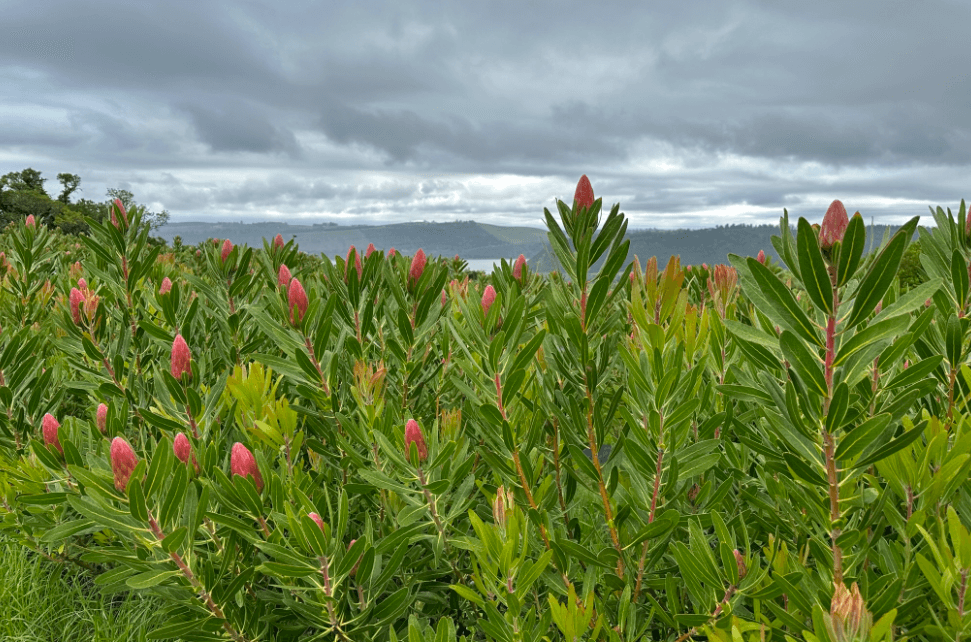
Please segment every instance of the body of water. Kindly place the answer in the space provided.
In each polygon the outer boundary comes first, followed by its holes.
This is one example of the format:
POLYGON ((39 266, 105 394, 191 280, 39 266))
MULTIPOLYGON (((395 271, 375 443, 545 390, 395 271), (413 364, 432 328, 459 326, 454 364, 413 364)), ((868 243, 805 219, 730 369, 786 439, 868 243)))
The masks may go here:
MULTIPOLYGON (((502 258, 498 258, 496 259, 467 259, 468 267, 469 271, 482 271, 490 274, 494 269, 494 267, 501 265, 502 258)), ((510 264, 513 265, 518 257, 507 258, 507 260, 510 264)))

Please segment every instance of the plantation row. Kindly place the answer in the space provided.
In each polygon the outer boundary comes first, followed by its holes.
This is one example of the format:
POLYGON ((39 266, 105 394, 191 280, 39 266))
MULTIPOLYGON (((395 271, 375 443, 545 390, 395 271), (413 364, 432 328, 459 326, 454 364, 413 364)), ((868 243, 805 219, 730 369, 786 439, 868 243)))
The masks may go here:
POLYGON ((558 217, 545 210, 550 242, 565 273, 543 278, 519 260, 476 282, 463 273, 463 263, 369 248, 336 258, 306 256, 279 237, 258 250, 219 240, 193 247, 151 246, 140 208, 113 207, 111 221, 84 220, 91 232, 78 243, 30 219, 12 224, 0 238, 0 533, 51 559, 84 567, 106 590, 148 590, 166 601, 165 623, 150 639, 219 640, 797 640, 818 641, 959 640, 971 634, 971 602, 966 602, 971 556, 971 432, 968 420, 971 217, 936 209, 936 228, 919 230, 926 283, 902 292, 897 271, 919 221, 915 218, 868 255, 863 220, 835 200, 817 227, 801 218, 793 235, 786 215, 773 242, 784 264, 730 255, 731 264, 682 270, 678 260, 627 263, 626 221, 617 204, 605 217, 585 176, 570 207, 558 201, 558 217))

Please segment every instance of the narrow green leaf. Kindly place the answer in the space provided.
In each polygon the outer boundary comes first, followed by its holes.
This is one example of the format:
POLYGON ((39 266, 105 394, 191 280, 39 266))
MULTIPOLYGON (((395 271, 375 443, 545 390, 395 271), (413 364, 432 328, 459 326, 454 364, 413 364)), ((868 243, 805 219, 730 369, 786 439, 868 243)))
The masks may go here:
POLYGON ((828 315, 832 313, 833 307, 833 291, 831 279, 819 247, 817 237, 806 218, 800 217, 798 224, 797 248, 802 281, 810 298, 817 307, 828 315))
POLYGON ((802 341, 792 333, 787 330, 782 333, 780 341, 783 353, 790 364, 806 385, 812 387, 821 395, 827 395, 827 387, 825 377, 821 367, 819 358, 812 354, 802 341))
MULTIPOLYGON (((771 308, 777 322, 807 341, 820 347, 824 346, 809 318, 796 301, 791 291, 779 279, 776 275, 754 258, 748 258, 746 263, 754 279, 771 308)), ((768 315, 771 310, 762 310, 768 315)))
POLYGON ((855 274, 860 262, 864 249, 866 232, 864 222, 861 215, 857 212, 850 221, 841 244, 839 260, 837 270, 837 283, 840 288, 847 283, 855 274))
POLYGON ((868 317, 896 278, 903 254, 908 242, 907 230, 901 228, 891 239, 887 245, 876 258, 857 289, 857 293, 852 312, 846 323, 846 327, 852 327, 868 317))

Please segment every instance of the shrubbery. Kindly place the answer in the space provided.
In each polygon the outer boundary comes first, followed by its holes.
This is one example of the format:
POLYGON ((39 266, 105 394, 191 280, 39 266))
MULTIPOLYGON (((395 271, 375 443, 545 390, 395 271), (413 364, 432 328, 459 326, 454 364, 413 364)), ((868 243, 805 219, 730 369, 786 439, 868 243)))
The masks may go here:
POLYGON ((967 421, 969 284, 967 214, 936 211, 937 229, 919 231, 926 281, 902 293, 897 274, 918 220, 914 218, 873 255, 864 255, 866 227, 835 201, 817 230, 802 218, 793 234, 786 214, 774 243, 783 264, 731 255, 731 266, 627 265, 626 220, 616 204, 605 217, 585 176, 572 205, 545 212, 550 241, 565 274, 542 278, 517 261, 472 284, 455 261, 352 248, 345 258, 309 257, 278 238, 258 250, 219 240, 196 247, 152 245, 141 212, 115 204, 103 222, 88 217, 81 258, 41 222, 16 222, 4 233, 0 306, 0 535, 92 572, 101 588, 148 590, 166 601, 165 624, 151 638, 262 640, 688 640, 958 640, 971 628, 966 599, 971 557, 971 432, 967 421))

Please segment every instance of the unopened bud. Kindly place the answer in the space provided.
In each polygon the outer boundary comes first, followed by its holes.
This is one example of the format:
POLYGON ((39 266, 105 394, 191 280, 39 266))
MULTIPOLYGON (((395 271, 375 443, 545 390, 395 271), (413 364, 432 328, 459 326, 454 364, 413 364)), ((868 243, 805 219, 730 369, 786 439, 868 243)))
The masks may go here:
MULTIPOLYGON (((352 577, 356 576, 360 561, 363 557, 363 553, 357 560, 351 570, 349 574, 352 577)), ((356 543, 356 539, 352 539, 348 545, 347 550, 350 550, 352 546, 356 543)))
POLYGON ((523 270, 526 265, 526 260, 523 254, 520 254, 515 263, 513 270, 513 278, 518 281, 522 283, 523 274, 523 270))
POLYGON ((416 443, 420 462, 426 461, 428 455, 427 448, 424 437, 418 422, 414 419, 409 419, 406 425, 405 434, 405 448, 406 454, 410 452, 411 443, 416 443))
POLYGON ((258 492, 262 492, 263 486, 263 481, 254 456, 250 450, 240 442, 236 442, 233 446, 231 452, 231 471, 233 475, 244 477, 249 476, 253 478, 258 492))
POLYGON ((98 406, 96 413, 96 421, 98 429, 103 435, 106 434, 107 426, 106 426, 108 410, 108 406, 103 403, 98 406))
POLYGON ((191 356, 188 345, 182 335, 178 333, 173 342, 171 354, 171 375, 178 380, 182 379, 183 374, 188 373, 191 377, 190 361, 191 363, 191 356))
POLYGON ((494 288, 491 284, 486 287, 481 300, 481 304, 484 316, 488 316, 489 311, 496 298, 496 293, 494 288))
POLYGON ((369 243, 369 244, 366 249, 365 255, 365 259, 369 258, 369 257, 372 253, 376 251, 376 249, 373 243, 369 243))
POLYGON ((72 318, 75 324, 80 324, 81 320, 81 307, 84 297, 80 290, 76 288, 72 288, 69 295, 69 300, 72 318))
POLYGON ((170 292, 172 288, 172 282, 169 277, 165 277, 162 282, 159 289, 159 294, 162 295, 166 294, 170 292))
POLYGON ((849 219, 844 205, 838 200, 834 200, 824 216, 819 233, 819 245, 822 250, 828 250, 837 242, 842 241, 849 223, 849 219))
POLYGON ((28 227, 36 227, 35 217, 32 215, 28 215, 25 221, 25 225, 28 227))
POLYGON ((276 249, 280 249, 284 247, 284 242, 281 234, 277 234, 273 242, 273 247, 276 249))
POLYGON ((595 201, 593 189, 588 177, 584 174, 580 179, 577 185, 574 198, 576 205, 578 211, 591 207, 595 201))
POLYGON ((737 565, 738 574, 740 579, 742 579, 746 576, 748 571, 744 558, 738 550, 739 549, 734 549, 733 552, 737 565))
POLYGON ((292 277, 289 268, 285 264, 281 264, 278 273, 278 287, 288 287, 292 277))
POLYGON ((127 486, 129 480, 138 462, 138 460, 132 448, 128 442, 121 437, 115 437, 111 444, 110 454, 111 464, 114 476, 114 484, 117 490, 124 492, 127 486))
POLYGON ((410 281, 416 283, 420 278, 426 265, 427 260, 423 249, 419 249, 414 256, 411 264, 409 273, 410 281))
POLYGON ((42 419, 42 431, 45 445, 50 446, 54 446, 63 455, 63 449, 59 442, 58 432, 60 425, 56 418, 47 412, 42 419))
POLYGON ((359 281, 362 274, 362 265, 360 257, 354 245, 351 245, 348 251, 345 263, 345 282, 348 278, 352 253, 354 257, 354 267, 358 274, 359 281))
POLYGON ((758 262, 764 265, 766 261, 766 256, 764 250, 760 250, 757 256, 757 258, 758 262))
POLYGON ((221 262, 225 263, 233 249, 233 243, 227 238, 222 245, 221 256, 221 262))
POLYGON ((184 433, 180 432, 176 436, 173 442, 173 451, 175 455, 182 463, 187 464, 191 454, 191 445, 187 437, 184 433))
POLYGON ((295 326, 301 322, 306 312, 309 305, 309 301, 306 293, 300 281, 296 278, 292 278, 288 290, 288 302, 290 313, 290 323, 295 326))
POLYGON ((318 525, 322 532, 325 530, 325 524, 321 517, 315 512, 312 512, 307 515, 318 525))

